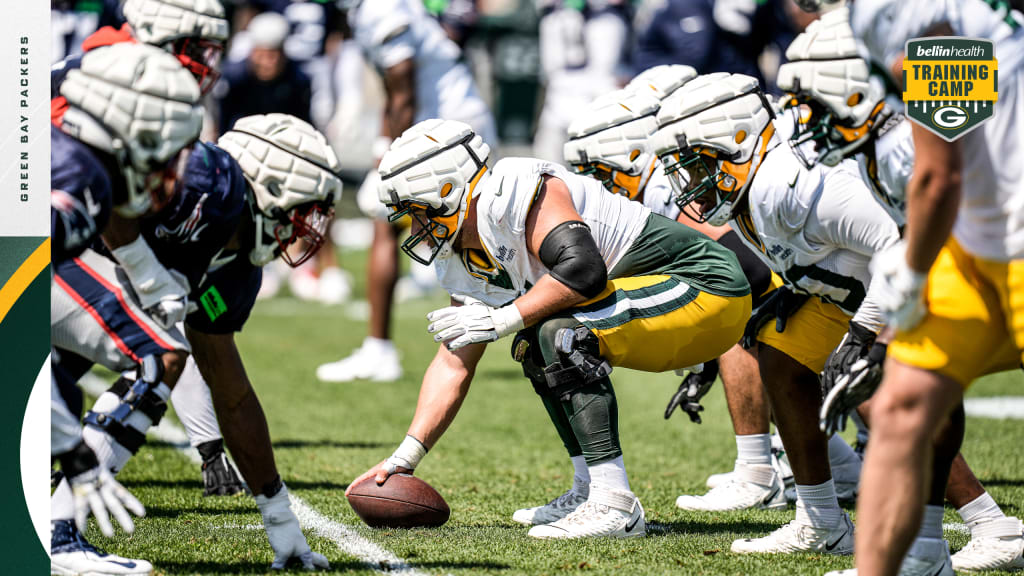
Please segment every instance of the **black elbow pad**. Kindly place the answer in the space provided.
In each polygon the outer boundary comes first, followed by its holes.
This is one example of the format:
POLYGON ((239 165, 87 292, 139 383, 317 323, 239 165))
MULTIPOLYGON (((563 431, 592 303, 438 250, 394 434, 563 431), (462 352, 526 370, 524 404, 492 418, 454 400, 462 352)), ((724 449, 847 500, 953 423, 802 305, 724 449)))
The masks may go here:
POLYGON ((555 227, 543 240, 539 252, 540 260, 550 271, 552 277, 587 298, 592 298, 604 290, 608 279, 607 267, 588 226, 582 221, 567 221, 555 227))

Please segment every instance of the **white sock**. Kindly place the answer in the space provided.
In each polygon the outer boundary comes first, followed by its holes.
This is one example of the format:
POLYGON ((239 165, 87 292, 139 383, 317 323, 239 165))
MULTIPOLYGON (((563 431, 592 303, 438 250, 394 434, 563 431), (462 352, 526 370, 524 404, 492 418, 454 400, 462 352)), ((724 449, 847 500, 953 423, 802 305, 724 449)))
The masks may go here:
POLYGON ((860 460, 853 448, 848 444, 838 434, 834 434, 828 441, 828 447, 830 466, 834 467, 841 466, 853 460, 859 461, 860 460))
POLYGON ((769 465, 771 462, 770 458, 771 454, 771 438, 769 434, 755 434, 751 435, 739 435, 735 436, 737 451, 737 464, 741 463, 750 464, 762 464, 769 465))
MULTIPOLYGON (((94 452, 100 464, 116 473, 120 471, 131 457, 132 453, 106 433, 90 426, 85 426, 82 433, 83 439, 94 452)), ((104 392, 97 400, 93 407, 93 412, 108 413, 115 409, 121 402, 121 398, 110 392, 104 392)), ((153 425, 150 418, 141 411, 135 410, 128 418, 124 425, 144 433, 153 425)), ((154 390, 155 394, 165 401, 170 395, 170 388, 164 383, 160 383, 154 390)))
POLYGON ((73 495, 68 481, 65 477, 61 481, 51 497, 51 522, 62 520, 73 520, 75 512, 73 495))
POLYGON ((574 467, 574 488, 577 493, 584 495, 589 494, 589 485, 591 481, 590 473, 584 457, 580 455, 571 457, 571 460, 574 467))
POLYGON ((200 373, 191 355, 183 372, 171 394, 170 399, 175 411, 187 434, 191 446, 196 447, 203 443, 222 439, 212 401, 210 390, 200 373))
POLYGON ((964 522, 970 526, 982 520, 991 519, 998 519, 1006 516, 988 492, 984 492, 983 494, 957 510, 958 513, 964 522))
POLYGON ((626 491, 630 491, 630 488, 624 464, 623 456, 619 457, 592 465, 588 465, 591 482, 591 484, 607 489, 626 491))
POLYGON ((796 485, 796 489, 798 498, 796 514, 796 522, 804 524, 808 524, 817 528, 832 528, 838 524, 843 513, 839 507, 833 480, 831 479, 826 482, 818 485, 796 485))
POLYGON ((943 515, 944 511, 943 506, 931 505, 926 505, 920 529, 916 538, 922 538, 943 539, 943 533, 942 529, 943 523, 943 515))

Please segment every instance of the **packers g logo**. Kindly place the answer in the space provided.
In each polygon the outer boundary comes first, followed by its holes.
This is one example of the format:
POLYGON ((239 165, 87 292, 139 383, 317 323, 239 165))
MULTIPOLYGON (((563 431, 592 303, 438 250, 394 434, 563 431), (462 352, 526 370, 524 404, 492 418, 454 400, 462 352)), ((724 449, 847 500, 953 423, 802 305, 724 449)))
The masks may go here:
POLYGON ((930 37, 907 41, 903 66, 903 76, 905 111, 908 118, 948 141, 956 140, 991 117, 998 97, 997 68, 993 42, 983 39, 955 37, 930 37))

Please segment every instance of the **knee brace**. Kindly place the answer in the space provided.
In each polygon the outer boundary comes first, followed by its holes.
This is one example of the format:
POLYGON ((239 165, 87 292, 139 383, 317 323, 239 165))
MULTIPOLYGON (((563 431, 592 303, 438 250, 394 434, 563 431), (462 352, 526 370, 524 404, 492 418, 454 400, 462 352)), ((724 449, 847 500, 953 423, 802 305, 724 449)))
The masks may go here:
POLYGON ((146 441, 145 430, 141 431, 129 424, 129 418, 137 412, 146 416, 154 426, 159 423, 167 409, 166 400, 156 393, 155 388, 162 384, 163 372, 163 365, 160 358, 155 356, 144 357, 137 370, 135 381, 123 376, 116 381, 108 391, 121 398, 119 405, 107 414, 90 410, 83 419, 86 425, 104 432, 133 454, 137 452, 146 441))
POLYGON ((545 366, 543 371, 546 387, 546 394, 566 401, 581 388, 609 376, 612 370, 610 364, 600 356, 598 338, 588 329, 582 326, 577 326, 572 328, 559 328, 554 336, 554 347, 558 357, 557 361, 545 366))
POLYGON ((543 361, 537 340, 537 330, 533 326, 518 331, 513 339, 511 351, 513 359, 521 364, 524 376, 529 379, 536 393, 541 396, 546 395, 547 386, 544 376, 543 361))

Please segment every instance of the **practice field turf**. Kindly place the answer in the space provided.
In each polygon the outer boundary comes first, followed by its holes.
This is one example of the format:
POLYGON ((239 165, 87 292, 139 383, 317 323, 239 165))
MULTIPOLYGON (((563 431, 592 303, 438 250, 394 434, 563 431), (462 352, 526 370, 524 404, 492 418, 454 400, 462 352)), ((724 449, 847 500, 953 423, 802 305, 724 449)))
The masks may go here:
MULTIPOLYGON (((456 422, 416 472, 444 495, 453 510, 449 524, 436 529, 376 530, 363 527, 342 494, 349 481, 389 454, 403 437, 416 402, 420 377, 437 348, 426 332, 425 313, 446 303, 441 296, 400 305, 395 316, 395 333, 406 373, 397 383, 321 384, 313 376, 317 364, 334 360, 358 346, 366 331, 365 322, 354 317, 360 306, 325 307, 297 302, 286 295, 259 303, 238 343, 268 419, 279 469, 290 490, 325 517, 342 524, 408 562, 412 569, 425 574, 555 575, 560 574, 818 574, 853 565, 850 557, 815 556, 741 556, 728 552, 732 539, 762 535, 793 518, 794 510, 727 513, 691 513, 676 509, 673 501, 681 493, 703 493, 706 476, 731 469, 735 446, 722 392, 716 386, 705 400, 704 424, 696 425, 680 414, 663 421, 664 405, 679 383, 677 377, 618 370, 612 374, 619 400, 621 436, 632 486, 647 511, 648 537, 628 540, 538 541, 526 537, 527 529, 510 520, 516 508, 541 504, 563 492, 571 482, 572 468, 537 396, 509 355, 509 341, 491 344, 456 422)), ((94 527, 88 534, 95 544, 126 556, 150 559, 159 574, 262 574, 268 571, 273 555, 260 525, 261 518, 251 497, 203 498, 199 469, 170 444, 150 443, 128 465, 119 478, 145 503, 148 513, 131 537, 102 538, 94 527)), ((1024 516, 1024 420, 969 419, 963 452, 1006 514, 1024 516)), ((306 529, 312 547, 330 558, 333 573, 374 573, 374 568, 306 529)), ((1007 373, 976 384, 971 396, 1024 396, 1024 374, 1007 373)), ((357 282, 354 298, 363 299, 363 254, 344 254, 357 282)), ((955 551, 964 545, 967 535, 954 527, 946 532, 955 551)), ((961 525, 955 511, 947 508, 946 523, 961 525)))

